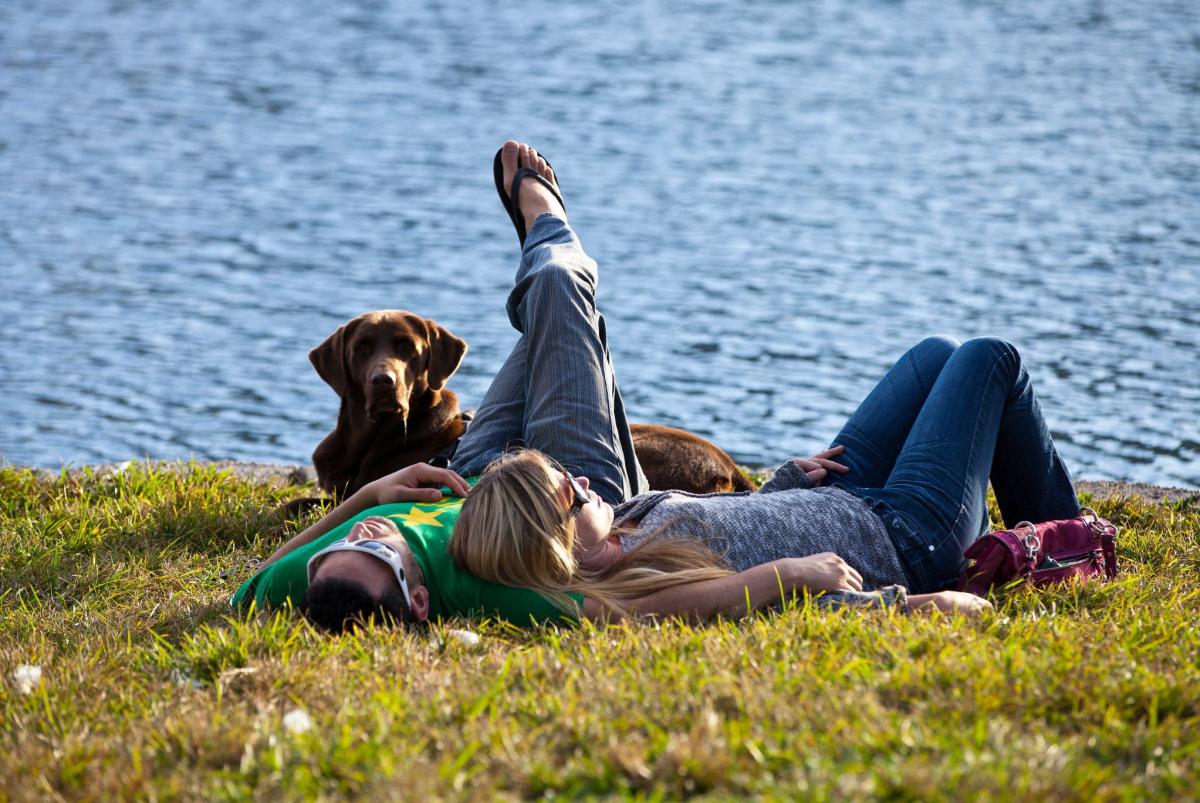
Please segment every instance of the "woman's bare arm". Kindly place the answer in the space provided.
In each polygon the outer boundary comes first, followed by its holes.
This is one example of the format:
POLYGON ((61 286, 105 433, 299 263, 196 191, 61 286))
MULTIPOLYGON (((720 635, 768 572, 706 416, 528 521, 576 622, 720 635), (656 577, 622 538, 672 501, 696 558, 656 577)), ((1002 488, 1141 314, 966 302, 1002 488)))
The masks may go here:
MULTIPOLYGON (((677 616, 702 620, 718 614, 742 615, 777 602, 793 591, 804 589, 814 592, 859 592, 862 597, 862 577, 834 553, 822 553, 802 558, 786 558, 757 566, 742 572, 714 579, 670 587, 627 602, 625 611, 612 611, 589 599, 584 599, 583 614, 586 619, 616 621, 627 615, 660 616, 677 616)), ((991 609, 990 603, 979 597, 961 592, 943 591, 937 593, 906 596, 911 610, 939 609, 946 612, 958 612, 973 616, 991 609)))
MULTIPOLYGON (((696 619, 705 619, 720 613, 745 614, 750 610, 764 607, 778 601, 797 586, 795 559, 784 559, 753 567, 745 571, 718 578, 673 586, 630 601, 626 605, 625 614, 671 616, 680 616, 696 619)), ((602 619, 617 621, 624 617, 622 613, 608 610, 591 599, 584 599, 583 617, 594 620, 602 619)))

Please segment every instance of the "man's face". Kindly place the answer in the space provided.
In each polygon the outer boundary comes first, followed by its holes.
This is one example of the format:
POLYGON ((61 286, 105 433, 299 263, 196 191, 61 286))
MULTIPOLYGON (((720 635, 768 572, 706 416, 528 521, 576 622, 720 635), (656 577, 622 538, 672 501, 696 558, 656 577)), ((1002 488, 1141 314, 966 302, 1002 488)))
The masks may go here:
MULTIPOLYGON (((320 579, 334 578, 358 582, 377 600, 390 591, 400 592, 400 585, 391 567, 384 561, 360 552, 340 551, 323 556, 316 565, 312 578, 313 583, 320 579)), ((410 596, 412 615, 419 621, 427 620, 429 613, 429 596, 421 570, 405 540, 393 522, 383 517, 370 517, 354 524, 347 537, 346 541, 372 540, 384 543, 401 555, 410 596)))

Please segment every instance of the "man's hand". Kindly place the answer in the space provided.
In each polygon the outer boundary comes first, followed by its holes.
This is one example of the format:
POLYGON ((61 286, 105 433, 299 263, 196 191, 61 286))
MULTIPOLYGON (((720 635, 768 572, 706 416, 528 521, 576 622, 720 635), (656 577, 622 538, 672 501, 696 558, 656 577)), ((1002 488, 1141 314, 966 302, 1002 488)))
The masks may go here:
POLYGON ((830 471, 838 473, 848 473, 850 468, 831 459, 844 451, 844 446, 836 445, 809 458, 796 458, 791 461, 802 469, 814 486, 819 486, 827 478, 830 471))
POLYGON ((373 506, 407 501, 418 502, 432 502, 440 500, 443 496, 439 488, 419 487, 425 485, 448 486, 456 495, 464 497, 469 493, 470 487, 463 478, 448 469, 436 467, 425 463, 417 463, 369 483, 364 489, 368 494, 373 506))
POLYGON ((788 558, 777 561, 777 565, 787 590, 806 588, 812 591, 862 591, 862 576, 834 552, 825 552, 801 558, 788 558))

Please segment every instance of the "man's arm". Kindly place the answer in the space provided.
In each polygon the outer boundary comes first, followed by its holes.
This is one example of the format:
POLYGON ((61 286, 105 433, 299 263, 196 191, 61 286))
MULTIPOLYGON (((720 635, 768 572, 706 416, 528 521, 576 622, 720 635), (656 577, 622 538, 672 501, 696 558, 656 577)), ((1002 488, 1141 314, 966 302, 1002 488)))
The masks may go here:
POLYGON ((368 508, 402 501, 433 502, 443 498, 439 489, 419 485, 434 483, 447 486, 457 495, 465 497, 471 488, 458 474, 443 468, 439 468, 419 462, 365 485, 315 523, 291 539, 260 565, 260 569, 275 562, 289 553, 328 533, 368 508))
POLYGON ((296 549, 306 545, 344 523, 362 511, 376 505, 369 485, 361 488, 350 497, 344 500, 322 518, 289 540, 259 566, 259 570, 272 564, 296 549))

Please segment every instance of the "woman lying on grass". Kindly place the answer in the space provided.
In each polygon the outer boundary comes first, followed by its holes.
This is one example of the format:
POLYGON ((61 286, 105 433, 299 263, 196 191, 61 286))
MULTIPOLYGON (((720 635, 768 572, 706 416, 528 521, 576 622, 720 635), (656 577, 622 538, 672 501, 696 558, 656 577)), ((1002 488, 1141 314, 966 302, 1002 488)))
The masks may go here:
POLYGON ((990 606, 980 597, 952 591, 964 566, 963 551, 987 528, 986 495, 990 477, 1006 524, 1074 517, 1080 513, 1071 480, 1052 442, 1028 375, 1012 345, 983 337, 960 345, 945 338, 926 339, 903 355, 843 427, 832 448, 808 460, 791 460, 757 493, 697 495, 662 491, 626 498, 641 487, 595 301, 596 268, 569 227, 553 171, 543 158, 523 145, 507 142, 500 156, 503 178, 496 181, 503 201, 518 208, 518 232, 530 231, 508 310, 514 326, 524 334, 515 365, 511 357, 485 399, 455 465, 469 475, 491 462, 465 502, 451 542, 451 555, 479 578, 538 591, 564 607, 583 597, 582 614, 589 618, 627 614, 714 614, 770 605, 794 590, 830 592, 825 601, 908 606, 929 604, 974 613, 990 606), (514 441, 532 449, 500 455, 514 441))
POLYGON ((506 309, 521 337, 488 390, 448 472, 418 464, 369 485, 282 548, 236 593, 233 603, 277 606, 290 599, 321 625, 336 630, 359 618, 383 617, 407 621, 471 614, 499 617, 520 624, 557 618, 617 619, 630 614, 705 617, 769 607, 798 591, 822 592, 821 604, 930 607, 975 613, 990 606, 980 597, 951 590, 963 565, 963 551, 987 526, 985 500, 989 473, 1007 523, 1065 518, 1079 515, 1071 481, 1052 443, 1016 349, 994 338, 958 344, 940 337, 923 341, 902 357, 846 424, 832 448, 810 459, 789 461, 760 492, 697 496, 673 492, 646 493, 607 345, 605 322, 594 305, 598 271, 567 222, 554 171, 534 150, 510 141, 495 158, 496 186, 523 243, 522 258, 506 309), (443 483, 447 497, 420 484, 443 483), (483 475, 469 492, 462 478, 483 475))

